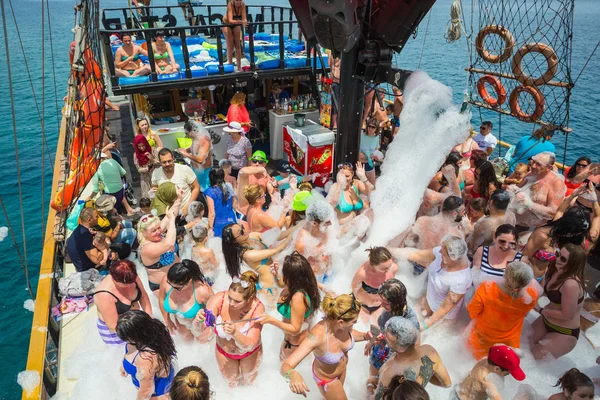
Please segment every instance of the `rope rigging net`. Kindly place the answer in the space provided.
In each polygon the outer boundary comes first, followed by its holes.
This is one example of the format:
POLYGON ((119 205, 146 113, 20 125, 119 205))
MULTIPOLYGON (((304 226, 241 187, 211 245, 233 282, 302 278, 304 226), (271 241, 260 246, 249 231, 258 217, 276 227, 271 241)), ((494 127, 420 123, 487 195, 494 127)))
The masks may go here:
POLYGON ((101 63, 101 39, 99 35, 100 26, 99 17, 99 5, 97 1, 91 1, 83 0, 79 6, 76 18, 75 39, 71 46, 70 52, 72 71, 69 80, 69 88, 63 113, 65 117, 66 126, 64 162, 64 180, 52 202, 52 207, 58 211, 65 211, 70 212, 81 193, 96 171, 99 165, 105 127, 105 104, 106 94, 101 63))
POLYGON ((469 49, 471 61, 469 83, 469 96, 471 104, 507 115, 511 115, 525 122, 537 123, 549 129, 558 129, 568 133, 570 91, 574 85, 571 76, 571 58, 574 0, 479 0, 478 15, 478 28, 475 41, 470 43, 469 49))

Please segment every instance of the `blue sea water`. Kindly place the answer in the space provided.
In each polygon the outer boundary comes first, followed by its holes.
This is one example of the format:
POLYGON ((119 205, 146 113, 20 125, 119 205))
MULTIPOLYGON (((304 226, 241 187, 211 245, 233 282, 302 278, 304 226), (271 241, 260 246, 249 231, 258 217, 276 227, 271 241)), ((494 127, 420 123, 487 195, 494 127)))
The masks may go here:
MULTIPOLYGON (((66 92, 66 84, 69 72, 68 48, 72 38, 74 0, 49 0, 50 21, 54 61, 51 56, 48 21, 42 33, 41 1, 15 0, 12 4, 23 44, 35 90, 35 97, 32 93, 9 2, 5 1, 9 44, 9 53, 4 48, 4 34, 0 30, 1 56, 0 65, 0 92, 4 105, 0 108, 1 136, 0 157, 5 173, 0 182, 0 193, 22 255, 24 251, 14 143, 6 61, 10 53, 23 196, 22 201, 27 247, 28 268, 32 287, 35 292, 51 184, 55 149, 60 119, 61 100, 66 92), (42 143, 40 120, 36 106, 42 109, 42 86, 41 37, 46 37, 44 120, 47 144, 42 143)), ((25 369, 32 313, 23 308, 23 302, 29 298, 14 242, 9 234, 0 245, 0 293, 2 293, 0 327, 0 350, 4 367, 0 379, 0 399, 15 399, 21 395, 16 380, 18 372, 25 369)), ((428 31, 425 36, 426 17, 416 38, 411 40, 398 58, 398 66, 407 69, 416 69, 420 63, 422 69, 454 90, 456 103, 460 102, 465 88, 468 57, 464 39, 448 45, 443 36, 448 22, 451 0, 439 0, 433 7, 428 31)), ((595 161, 600 161, 600 149, 597 137, 597 106, 600 102, 600 94, 595 79, 600 71, 600 54, 595 55, 572 93, 570 125, 573 129, 567 148, 567 164, 582 155, 590 156, 595 161)), ((600 9, 596 0, 578 0, 576 4, 572 64, 573 77, 577 76, 600 36, 600 9)), ((531 126, 508 117, 502 117, 502 140, 514 143, 520 137, 531 132, 531 126)), ((101 8, 127 6, 127 0, 101 0, 101 8)), ((555 135, 554 139, 561 162, 565 143, 564 135, 555 135)), ((482 112, 483 119, 498 121, 497 113, 482 112)), ((153 5, 176 5, 175 0, 154 0, 153 5)), ((4 214, 0 212, 0 227, 9 225, 4 214)), ((474 111, 474 124, 480 123, 479 113, 474 111)), ((247 0, 247 4, 265 4, 256 0, 247 0)), ((268 3, 286 5, 285 1, 277 0, 268 3)))

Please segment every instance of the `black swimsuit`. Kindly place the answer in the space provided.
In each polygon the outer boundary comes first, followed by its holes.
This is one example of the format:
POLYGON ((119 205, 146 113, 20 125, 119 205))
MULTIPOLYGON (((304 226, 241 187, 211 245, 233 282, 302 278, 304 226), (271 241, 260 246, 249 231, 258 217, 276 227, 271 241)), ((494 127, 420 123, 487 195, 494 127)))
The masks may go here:
MULTIPOLYGON (((367 284, 363 281, 362 282, 362 289, 367 293, 372 295, 374 294, 378 294, 379 290, 378 288, 375 288, 367 284)), ((369 313, 372 313, 378 310, 381 306, 381 305, 374 306, 370 306, 363 304, 362 303, 362 308, 366 309, 369 313)))
POLYGON ((130 310, 133 304, 140 301, 142 294, 136 282, 135 285, 137 290, 137 294, 135 298, 133 300, 132 299, 130 304, 126 304, 120 301, 120 299, 113 293, 109 291, 105 290, 101 290, 94 293, 94 294, 101 293, 108 293, 112 296, 117 300, 116 305, 117 315, 121 315, 130 310))

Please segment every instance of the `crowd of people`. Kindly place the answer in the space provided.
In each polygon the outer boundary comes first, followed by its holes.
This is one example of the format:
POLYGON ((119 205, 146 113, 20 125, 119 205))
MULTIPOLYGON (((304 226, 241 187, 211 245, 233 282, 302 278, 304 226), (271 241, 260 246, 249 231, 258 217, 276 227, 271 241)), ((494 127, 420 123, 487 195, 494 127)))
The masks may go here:
MULTIPOLYGON (((222 377, 231 387, 254 384, 264 352, 276 351, 262 346, 262 329, 269 324, 284 333, 279 349, 280 371, 293 393, 307 396, 310 387, 297 367, 307 358, 312 360, 312 377, 323 399, 348 399, 344 386, 349 355, 357 342, 364 342, 370 375, 364 377, 365 397, 376 399, 428 399, 427 385, 445 387, 452 399, 501 399, 504 376, 523 381, 527 373, 520 366, 523 329, 529 312, 539 315, 531 325, 530 350, 536 360, 566 356, 578 345, 584 323, 597 323, 595 297, 586 299, 585 264, 600 235, 600 167, 583 156, 561 175, 546 142, 552 137, 545 131, 521 140, 507 170, 499 173, 491 156, 497 143, 491 122, 482 122, 479 133, 465 134, 465 141, 457 144, 425 189, 422 204, 411 227, 389 242, 368 248, 361 260, 353 251, 365 245, 374 217, 370 197, 377 188, 377 167, 386 160, 383 136, 393 140, 397 129, 393 105, 385 113, 390 123, 367 117, 357 164, 341 163, 334 180, 323 188, 312 187, 313 176, 298 176, 285 161, 271 162, 263 151, 253 150, 241 121, 229 121, 226 158, 214 164, 210 136, 201 123, 190 119, 184 127, 193 144, 187 149, 166 149, 145 118, 136 119, 135 163, 141 178, 140 211, 132 208, 123 195, 122 178, 126 173, 115 156, 115 146, 105 146, 91 196, 79 216, 79 224, 66 242, 69 258, 79 272, 96 267, 107 275, 95 292, 98 334, 107 346, 123 346, 122 376, 130 376, 139 398, 208 399, 212 395, 208 377, 201 368, 192 366, 177 371, 174 336, 189 342, 214 343, 216 361, 222 377), (435 344, 422 344, 422 332, 437 329, 465 335, 464 346, 477 361, 463 381, 453 381, 435 344), (424 293, 416 298, 408 294, 407 287, 423 281, 424 293)), ((594 391, 591 379, 573 367, 557 380, 561 391, 551 399, 592 398, 594 391)))

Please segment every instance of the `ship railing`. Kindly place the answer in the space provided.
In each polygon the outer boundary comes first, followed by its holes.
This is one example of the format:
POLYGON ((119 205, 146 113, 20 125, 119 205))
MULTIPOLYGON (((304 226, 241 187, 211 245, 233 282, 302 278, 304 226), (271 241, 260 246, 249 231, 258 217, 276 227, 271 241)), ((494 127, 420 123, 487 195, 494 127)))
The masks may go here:
MULTIPOLYGON (((164 30, 173 27, 186 27, 191 30, 192 35, 202 34, 214 36, 221 31, 216 26, 221 24, 228 8, 223 4, 217 5, 203 5, 192 6, 193 14, 191 21, 182 18, 184 25, 179 25, 178 17, 182 14, 180 6, 144 6, 137 8, 107 8, 102 11, 102 23, 105 30, 119 31, 125 29, 162 27, 164 30), (141 14, 136 11, 141 10, 141 14)), ((296 21, 293 11, 290 7, 263 5, 246 5, 247 22, 257 22, 269 22, 270 24, 261 25, 256 32, 266 32, 277 33, 277 28, 276 22, 288 21, 287 30, 291 36, 293 27, 291 23, 296 21)))

